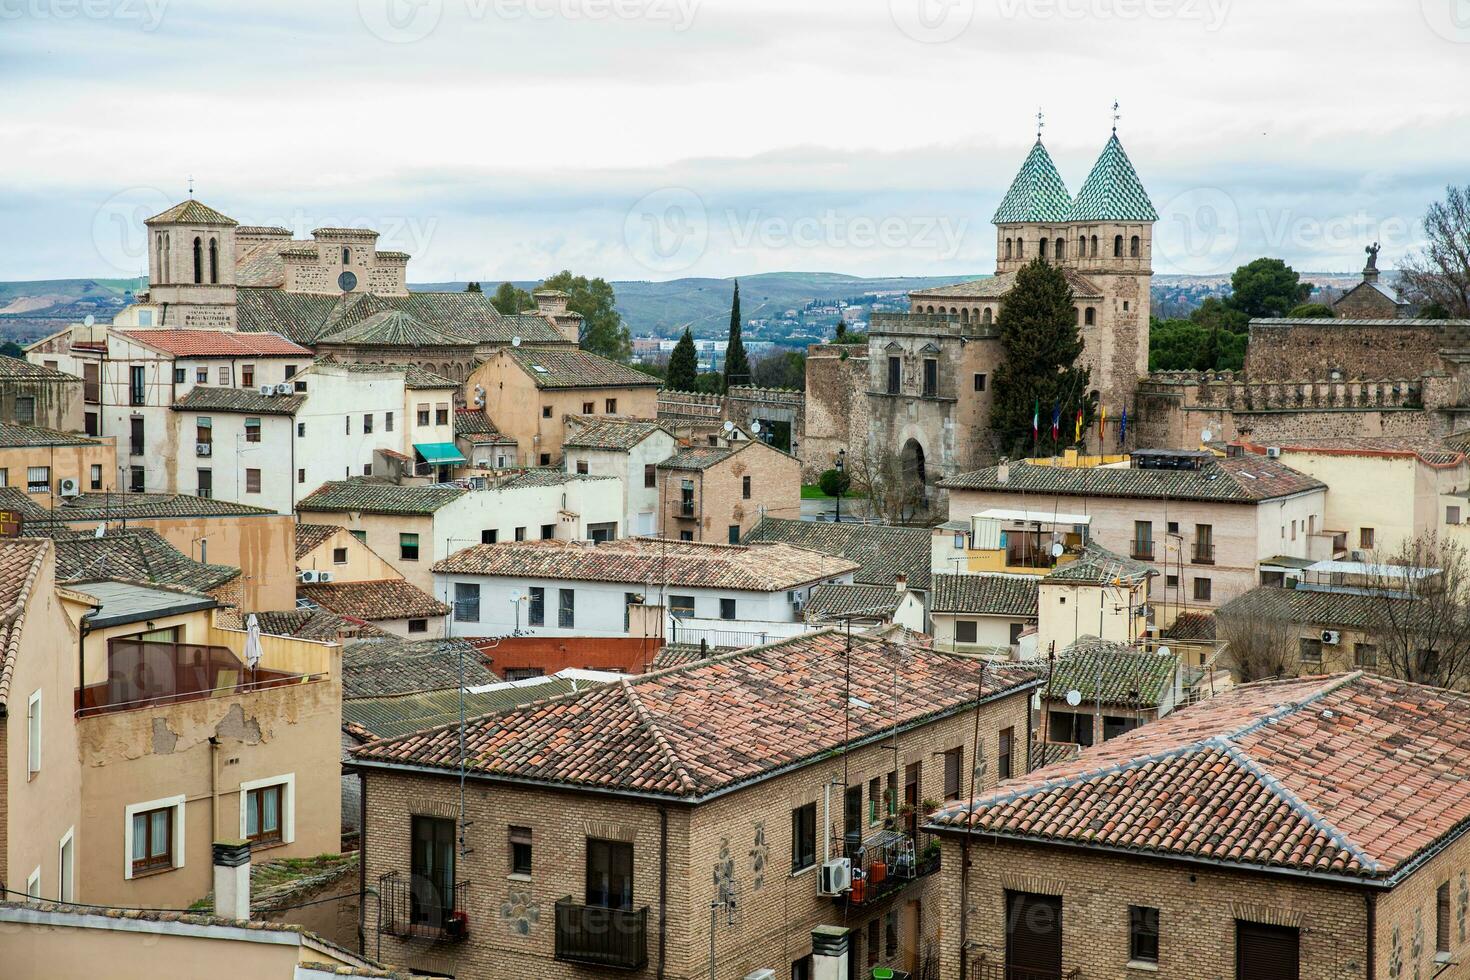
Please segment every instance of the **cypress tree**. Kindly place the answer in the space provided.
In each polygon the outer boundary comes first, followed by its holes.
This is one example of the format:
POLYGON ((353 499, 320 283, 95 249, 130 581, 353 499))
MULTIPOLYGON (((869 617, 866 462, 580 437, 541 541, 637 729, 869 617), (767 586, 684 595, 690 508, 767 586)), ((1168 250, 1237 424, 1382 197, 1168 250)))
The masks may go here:
POLYGON ((1039 410, 1042 441, 1049 443, 1053 411, 1061 410, 1063 442, 1070 444, 1078 408, 1083 410, 1084 428, 1092 426, 1097 406, 1090 388, 1090 371, 1075 364, 1084 350, 1069 284, 1060 269, 1037 258, 1021 268, 1000 312, 999 324, 1004 361, 996 370, 990 424, 1001 452, 1014 456, 1028 454, 1032 448, 1033 416, 1039 410))
POLYGON ((733 385, 749 384, 751 379, 750 365, 742 343, 739 287, 737 279, 734 286, 728 343, 724 367, 724 384, 726 389, 733 385))
POLYGON ((695 391, 698 374, 697 365, 697 355, 691 331, 687 328, 673 350, 668 363, 665 386, 669 390, 690 392, 695 391))

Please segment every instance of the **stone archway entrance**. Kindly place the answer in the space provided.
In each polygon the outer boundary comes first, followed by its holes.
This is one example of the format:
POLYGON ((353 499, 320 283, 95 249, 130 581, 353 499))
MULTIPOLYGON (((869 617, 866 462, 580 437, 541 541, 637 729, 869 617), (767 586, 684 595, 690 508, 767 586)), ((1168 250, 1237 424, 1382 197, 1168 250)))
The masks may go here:
POLYGON ((904 445, 901 452, 902 469, 906 484, 916 490, 919 495, 923 496, 926 491, 927 478, 925 452, 921 444, 915 439, 910 438, 904 445))

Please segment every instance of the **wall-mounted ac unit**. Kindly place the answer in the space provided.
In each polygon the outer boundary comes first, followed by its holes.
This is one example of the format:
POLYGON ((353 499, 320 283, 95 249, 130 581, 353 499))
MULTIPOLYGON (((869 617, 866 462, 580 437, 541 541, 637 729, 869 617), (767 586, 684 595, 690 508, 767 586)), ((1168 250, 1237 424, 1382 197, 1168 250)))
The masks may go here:
POLYGON ((292 383, 282 383, 275 386, 276 394, 284 395, 288 395, 292 394, 294 389, 292 383))
POLYGON ((1268 458, 1277 459, 1281 457, 1281 451, 1280 447, 1271 446, 1273 447, 1267 447, 1266 454, 1268 458))
POLYGON ((64 498, 74 498, 80 495, 80 489, 79 482, 73 478, 64 478, 59 481, 59 495, 64 498))
POLYGON ((820 893, 826 895, 840 895, 850 890, 852 877, 851 860, 845 856, 826 861, 821 868, 819 887, 820 893))
POLYGON ((275 394, 275 386, 268 384, 259 385, 258 391, 261 396, 270 397, 275 394))
POLYGON ((317 581, 320 583, 329 583, 333 581, 334 573, 330 571, 323 570, 316 573, 317 575, 317 581))
POLYGON ((1341 636, 1339 631, 1327 629, 1323 629, 1320 634, 1321 642, 1325 645, 1338 645, 1341 641, 1341 636))
POLYGON ((210 457, 212 454, 212 443, 196 443, 196 456, 203 457, 210 457))
POLYGON ((303 570, 298 573, 298 581, 302 583, 307 583, 309 584, 318 582, 320 573, 314 570, 303 570))

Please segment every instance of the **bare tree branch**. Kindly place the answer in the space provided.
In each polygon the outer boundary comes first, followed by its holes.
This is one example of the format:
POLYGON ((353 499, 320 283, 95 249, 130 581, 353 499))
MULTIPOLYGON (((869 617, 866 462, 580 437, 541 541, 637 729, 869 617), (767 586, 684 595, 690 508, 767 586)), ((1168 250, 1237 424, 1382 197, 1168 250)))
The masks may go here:
POLYGON ((1378 646, 1378 661, 1381 672, 1409 681, 1444 687, 1464 687, 1470 678, 1470 559, 1463 544, 1439 538, 1431 532, 1406 541, 1392 555, 1376 557, 1375 571, 1367 577, 1372 596, 1368 604, 1368 631, 1378 646), (1436 570, 1428 574, 1414 574, 1415 569, 1436 570))
POLYGON ((1299 632, 1295 625, 1282 616, 1217 616, 1218 637, 1229 646, 1223 658, 1241 683, 1273 678, 1297 676, 1300 663, 1300 649, 1299 632))
POLYGON ((1445 201, 1432 203, 1423 220, 1426 243, 1422 251, 1404 258, 1399 265, 1403 293, 1406 299, 1421 306, 1436 304, 1443 307, 1451 318, 1470 318, 1470 186, 1459 188, 1450 186, 1445 201))

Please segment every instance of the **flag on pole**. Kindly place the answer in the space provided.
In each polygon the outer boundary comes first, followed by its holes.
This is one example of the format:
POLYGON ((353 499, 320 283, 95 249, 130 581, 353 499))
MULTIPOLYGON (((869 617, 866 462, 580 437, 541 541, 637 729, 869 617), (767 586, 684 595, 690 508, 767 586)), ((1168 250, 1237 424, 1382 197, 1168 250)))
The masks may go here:
POLYGON ((1126 405, 1125 405, 1120 419, 1119 436, 1119 443, 1121 447, 1126 441, 1126 437, 1128 417, 1126 405))
POLYGON ((1075 432, 1074 441, 1081 443, 1084 424, 1084 414, 1082 408, 1078 408, 1075 423, 1075 432))
POLYGON ((1033 415, 1033 442, 1039 441, 1039 396, 1036 400, 1033 415))
POLYGON ((1098 420, 1100 440, 1105 438, 1106 434, 1107 414, 1106 406, 1100 407, 1098 420))
POLYGON ((1051 435, 1054 443, 1058 441, 1059 437, 1060 409, 1059 404, 1054 403, 1051 426, 1051 435))

